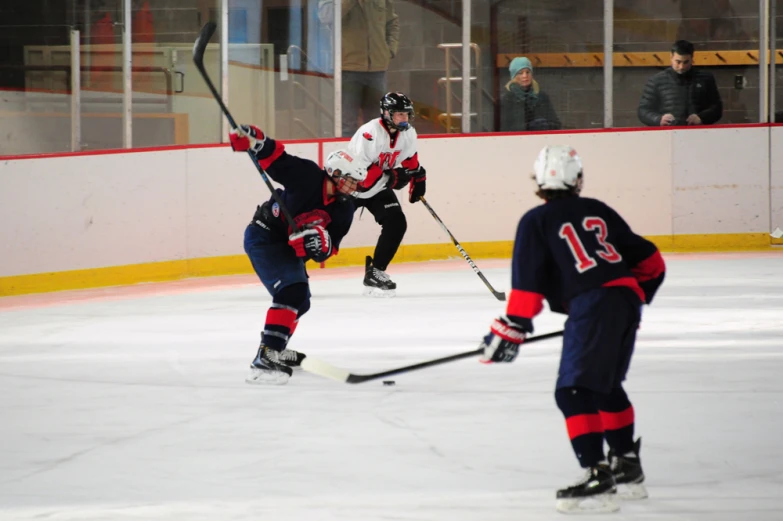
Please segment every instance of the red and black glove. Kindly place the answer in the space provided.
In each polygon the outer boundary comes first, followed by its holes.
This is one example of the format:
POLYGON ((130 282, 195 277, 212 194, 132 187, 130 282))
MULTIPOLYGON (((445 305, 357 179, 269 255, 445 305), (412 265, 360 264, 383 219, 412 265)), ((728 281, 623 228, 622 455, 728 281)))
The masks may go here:
POLYGON ((412 177, 410 172, 404 168, 397 168, 385 171, 386 174, 389 175, 390 179, 387 186, 397 190, 401 189, 408 185, 412 177))
POLYGON ((304 257, 319 263, 326 261, 331 255, 333 251, 331 238, 327 230, 320 225, 316 225, 294 233, 289 236, 289 243, 294 249, 298 257, 304 257))
POLYGON ((413 203, 417 202, 425 195, 426 189, 426 170, 420 166, 415 170, 409 171, 412 178, 410 183, 409 196, 409 202, 413 203))
POLYGON ((513 322, 506 316, 500 316, 492 323, 490 331, 484 338, 480 347, 484 347, 484 353, 480 360, 482 363, 505 362, 512 362, 518 354, 519 347, 524 341, 527 334, 520 325, 513 322))
POLYGON ((244 152, 251 150, 254 154, 258 154, 263 147, 266 138, 262 130, 257 127, 250 125, 240 125, 239 127, 230 131, 229 138, 232 149, 237 152, 244 152))

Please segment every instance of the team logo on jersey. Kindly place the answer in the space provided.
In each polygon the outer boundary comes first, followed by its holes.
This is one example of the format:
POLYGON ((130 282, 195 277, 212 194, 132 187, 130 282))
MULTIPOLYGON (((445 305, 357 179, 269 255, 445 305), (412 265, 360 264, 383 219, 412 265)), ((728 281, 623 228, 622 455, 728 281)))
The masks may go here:
POLYGON ((364 132, 363 135, 363 137, 369 141, 373 141, 373 136, 368 132, 364 132))
POLYGON ((279 217, 280 213, 280 209, 279 206, 277 202, 274 202, 272 206, 272 213, 275 218, 279 217))
POLYGON ((378 163, 382 170, 389 168, 394 168, 395 165, 400 152, 399 150, 396 150, 392 152, 383 152, 379 154, 378 163))

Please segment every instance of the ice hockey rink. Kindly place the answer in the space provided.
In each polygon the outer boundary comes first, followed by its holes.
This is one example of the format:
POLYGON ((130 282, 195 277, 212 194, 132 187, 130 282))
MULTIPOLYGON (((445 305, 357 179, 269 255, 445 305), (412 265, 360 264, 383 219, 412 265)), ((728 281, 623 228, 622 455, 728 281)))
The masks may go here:
MULTIPOLYGON (((241 276, 0 299, 0 520, 92 521, 524 521, 564 519, 555 509, 554 491, 582 477, 553 398, 560 340, 528 344, 514 364, 487 366, 470 359, 397 376, 393 388, 376 381, 351 386, 297 372, 286 387, 261 387, 244 384, 270 298, 252 276, 241 276)), ((779 521, 783 512, 783 252, 665 256, 669 273, 655 303, 646 310, 626 388, 635 406, 650 499, 622 505, 621 513, 590 516, 594 519, 733 521, 779 521)), ((390 267, 399 289, 395 300, 361 297, 361 272, 355 268, 312 271, 313 303, 290 347, 358 373, 379 371, 476 348, 490 321, 504 309, 462 259, 390 267)), ((509 261, 477 261, 485 275, 500 290, 509 290, 509 261)), ((537 334, 561 329, 564 317, 545 312, 536 320, 537 334)))

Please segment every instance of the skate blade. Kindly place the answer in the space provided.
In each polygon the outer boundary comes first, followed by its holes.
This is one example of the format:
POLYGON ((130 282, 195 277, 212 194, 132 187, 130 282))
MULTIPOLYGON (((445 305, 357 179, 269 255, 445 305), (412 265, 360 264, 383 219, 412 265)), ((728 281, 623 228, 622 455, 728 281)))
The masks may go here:
POLYGON ((619 511, 620 507, 610 494, 600 494, 600 495, 578 498, 572 498, 558 499, 556 505, 556 510, 562 513, 572 515, 584 515, 615 512, 619 511))
POLYGON ((638 500, 648 498, 648 493, 646 487, 642 484, 635 484, 632 483, 628 484, 617 484, 617 497, 622 500, 638 500))
POLYGON ((396 296, 396 290, 384 290, 379 288, 371 287, 365 287, 363 294, 365 296, 377 298, 392 298, 396 296))
POLYGON ((289 376, 285 373, 278 371, 268 371, 255 368, 251 368, 250 374, 245 378, 245 382, 252 385, 284 385, 288 382, 289 376))

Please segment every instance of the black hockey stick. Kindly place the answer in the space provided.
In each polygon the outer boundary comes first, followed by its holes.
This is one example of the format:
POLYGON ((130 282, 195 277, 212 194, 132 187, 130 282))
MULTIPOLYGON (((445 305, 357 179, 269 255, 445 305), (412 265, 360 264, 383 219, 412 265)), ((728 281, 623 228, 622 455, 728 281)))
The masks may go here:
POLYGON ((499 292, 495 290, 477 266, 461 246, 432 208, 423 196, 420 199, 429 212, 442 228, 449 236, 460 253, 478 276, 484 283, 491 292, 499 301, 506 301, 506 296, 504 292, 499 292))
MULTIPOLYGON (((307 356, 301 363, 302 370, 344 383, 356 384, 422 369, 480 355, 484 351, 483 347, 477 349, 428 361, 372 374, 353 374, 346 370, 331 365, 325 362, 307 356)), ((525 340, 523 345, 539 341, 562 336, 565 331, 559 331, 531 337, 525 340)))
MULTIPOLYGON (((195 42, 193 50, 193 59, 194 63, 209 89, 232 128, 236 130, 240 136, 245 135, 234 119, 211 81, 203 63, 204 55, 208 42, 216 31, 217 25, 213 22, 207 22, 202 28, 195 42)), ((271 193, 292 230, 299 231, 299 227, 295 223, 291 215, 271 183, 268 176, 257 160, 252 150, 247 150, 248 154, 271 193)))

